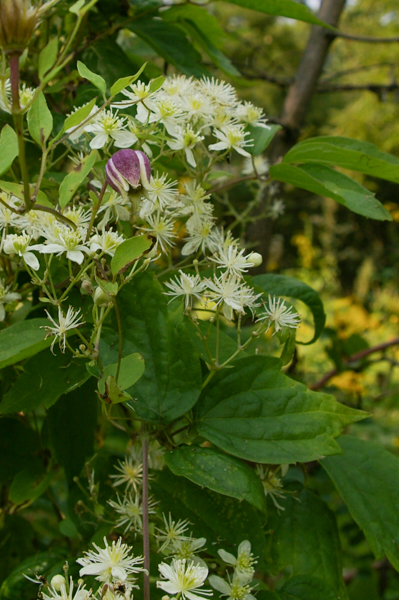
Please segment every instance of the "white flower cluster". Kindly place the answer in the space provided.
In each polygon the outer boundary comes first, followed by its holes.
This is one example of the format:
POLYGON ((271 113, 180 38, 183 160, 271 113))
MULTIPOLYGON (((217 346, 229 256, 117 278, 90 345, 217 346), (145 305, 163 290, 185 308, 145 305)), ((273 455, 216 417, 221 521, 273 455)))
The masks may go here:
POLYGON ((223 550, 218 551, 219 555, 226 564, 234 568, 233 574, 228 574, 227 581, 216 575, 210 575, 209 580, 212 587, 220 592, 221 596, 227 596, 228 600, 255 600, 255 598, 251 593, 253 589, 251 583, 255 572, 254 565, 257 561, 255 560, 251 551, 251 545, 248 540, 244 540, 238 547, 237 553, 237 557, 223 550))

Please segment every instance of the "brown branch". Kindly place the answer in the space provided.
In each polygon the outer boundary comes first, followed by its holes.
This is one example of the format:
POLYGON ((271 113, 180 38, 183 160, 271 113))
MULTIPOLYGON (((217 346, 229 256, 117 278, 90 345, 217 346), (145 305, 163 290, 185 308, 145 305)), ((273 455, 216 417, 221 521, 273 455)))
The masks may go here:
MULTIPOLYGON (((388 348, 395 345, 399 345, 399 338, 394 338, 393 340, 371 347, 359 352, 352 355, 344 362, 344 366, 350 367, 350 363, 358 361, 376 352, 383 351, 388 348)), ((309 386, 309 389, 313 390, 317 390, 324 386, 326 382, 340 372, 338 368, 334 368, 325 374, 320 380, 309 386)))
POLYGON ((393 63, 384 61, 383 62, 371 64, 372 65, 364 65, 348 69, 335 72, 330 75, 325 77, 320 81, 320 85, 329 83, 334 80, 351 74, 383 67, 389 67, 393 69, 397 66, 393 63))
POLYGON ((394 82, 389 84, 381 84, 373 83, 354 85, 345 84, 327 85, 322 85, 318 86, 316 92, 319 93, 330 93, 346 91, 370 91, 379 95, 383 92, 390 92, 395 91, 399 89, 399 83, 394 82))
POLYGON ((336 31, 337 32, 328 32, 328 35, 334 38, 338 38, 339 37, 344 39, 348 39, 354 41, 369 43, 399 43, 399 36, 382 38, 370 36, 363 36, 336 31))

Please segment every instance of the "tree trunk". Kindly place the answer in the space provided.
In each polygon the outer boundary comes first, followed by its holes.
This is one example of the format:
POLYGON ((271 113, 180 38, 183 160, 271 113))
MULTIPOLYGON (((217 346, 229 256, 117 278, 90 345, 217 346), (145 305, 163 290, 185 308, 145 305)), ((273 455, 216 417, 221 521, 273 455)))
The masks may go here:
MULTIPOLYGON (((316 90, 317 84, 327 57, 330 45, 334 39, 334 35, 325 28, 313 25, 311 33, 293 82, 289 87, 280 116, 280 122, 283 127, 275 139, 270 150, 269 159, 271 164, 278 162, 297 141, 311 103, 312 98, 316 90)), ((263 270, 267 263, 272 229, 272 220, 267 218, 260 218, 249 227, 248 238, 251 242, 257 244, 256 250, 261 253, 264 259, 263 270)), ((342 12, 344 8, 346 0, 323 0, 317 17, 323 21, 333 26, 337 26, 342 12)), ((259 207, 259 214, 264 213, 269 198, 265 195, 259 207)))

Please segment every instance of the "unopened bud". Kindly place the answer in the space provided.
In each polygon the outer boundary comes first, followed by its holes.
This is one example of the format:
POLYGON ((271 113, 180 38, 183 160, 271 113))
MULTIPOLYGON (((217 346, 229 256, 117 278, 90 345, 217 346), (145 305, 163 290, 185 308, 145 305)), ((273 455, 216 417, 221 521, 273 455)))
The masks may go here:
POLYGON ((94 293, 93 297, 93 301, 95 305, 100 306, 104 306, 112 302, 112 299, 110 295, 99 287, 97 287, 94 293))
POLYGON ((81 284, 81 290, 85 293, 91 295, 95 292, 94 291, 93 285, 91 281, 87 279, 84 279, 81 284))
POLYGON ((39 11, 37 7, 32 6, 29 0, 1 0, 0 5, 0 45, 5 52, 21 54, 28 45, 30 40, 39 21, 39 11))
POLYGON ((58 593, 61 589, 61 587, 63 584, 64 586, 66 581, 64 576, 57 574, 59 575, 55 575, 51 580, 50 584, 58 593))
POLYGON ((105 167, 106 177, 108 184, 116 191, 125 197, 130 189, 136 189, 141 185, 144 187, 148 187, 150 181, 151 171, 151 167, 149 159, 142 151, 129 149, 123 149, 116 152, 108 161, 105 167))
POLYGON ((251 252, 246 258, 248 263, 252 263, 255 267, 257 267, 261 265, 263 261, 263 256, 262 258, 261 254, 255 252, 251 252))

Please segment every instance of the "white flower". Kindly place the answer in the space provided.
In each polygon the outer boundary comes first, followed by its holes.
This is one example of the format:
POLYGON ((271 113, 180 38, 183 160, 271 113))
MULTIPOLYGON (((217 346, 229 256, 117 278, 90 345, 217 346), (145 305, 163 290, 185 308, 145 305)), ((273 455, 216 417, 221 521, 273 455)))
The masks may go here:
MULTIPOLYGON (((0 203, 0 229, 6 229, 9 227, 17 227, 23 229, 21 222, 23 217, 15 213, 5 206, 4 204, 0 203)), ((20 203, 19 199, 13 196, 0 192, 0 197, 11 207, 16 209, 20 203)))
POLYGON ((90 133, 94 133, 95 137, 90 141, 90 147, 94 149, 102 149, 108 142, 110 136, 114 141, 117 148, 129 148, 137 141, 137 137, 132 133, 126 130, 127 125, 126 121, 127 117, 118 118, 117 113, 113 114, 111 110, 106 110, 96 118, 93 123, 85 126, 84 130, 90 133))
POLYGON ((72 207, 74 208, 69 208, 62 214, 75 224, 78 229, 86 230, 87 226, 90 221, 91 217, 91 210, 86 210, 82 207, 72 207))
POLYGON ((206 543, 206 538, 194 538, 190 537, 184 540, 177 539, 172 542, 172 548, 170 554, 177 559, 184 559, 192 561, 197 565, 206 566, 206 563, 200 558, 194 555, 202 549, 206 543))
POLYGON ((172 136, 176 139, 168 142, 169 147, 173 150, 184 150, 187 162, 194 168, 197 166, 192 150, 195 146, 197 144, 202 141, 204 137, 194 131, 192 127, 188 126, 184 128, 179 127, 177 131, 172 136))
POLYGON ((188 119, 192 120, 196 122, 201 119, 205 120, 205 122, 209 121, 209 117, 212 115, 214 108, 208 97, 203 94, 198 92, 195 92, 190 94, 186 94, 182 96, 182 106, 186 113, 188 119))
POLYGON ((218 80, 212 77, 213 78, 204 78, 199 81, 199 86, 202 92, 210 98, 216 104, 232 107, 237 101, 235 88, 229 84, 221 80, 218 80))
POLYGON ((198 565, 196 565, 192 562, 188 562, 184 559, 180 560, 173 559, 171 565, 164 563, 160 563, 158 567, 161 574, 166 581, 157 581, 157 587, 172 595, 180 594, 184 600, 202 600, 200 596, 210 596, 214 594, 211 590, 199 590, 198 588, 202 587, 208 575, 208 568, 198 565))
POLYGON ((143 571, 142 565, 144 558, 140 556, 138 557, 129 556, 132 548, 125 544, 122 544, 122 537, 118 538, 117 542, 113 541, 110 547, 106 538, 104 538, 105 549, 101 548, 94 543, 93 544, 96 551, 91 550, 85 553, 85 557, 80 558, 75 561, 83 567, 80 571, 80 577, 87 575, 96 575, 97 580, 105 582, 110 582, 115 579, 123 581, 127 579, 129 575, 143 571))
MULTIPOLYGON (((4 80, 3 78, 0 85, 0 108, 7 113, 11 113, 11 84, 10 79, 4 80)), ((19 91, 19 100, 22 111, 24 111, 29 102, 31 101, 35 92, 35 88, 27 87, 26 84, 22 84, 19 91)))
MULTIPOLYGON (((199 218, 200 220, 204 218, 211 218, 214 207, 212 203, 207 201, 210 197, 201 186, 196 184, 196 181, 190 181, 184 185, 185 193, 181 198, 184 208, 181 214, 192 214, 199 218)), ((187 223, 188 229, 190 229, 190 223, 187 223)))
POLYGON ((223 315, 229 320, 233 320, 233 311, 240 313, 244 313, 245 306, 251 310, 259 305, 256 301, 262 294, 255 295, 252 289, 247 286, 235 275, 229 275, 224 273, 219 277, 214 276, 213 280, 206 279, 207 288, 206 295, 217 306, 222 303, 223 315))
POLYGON ((265 320, 269 320, 267 331, 272 324, 274 327, 274 334, 280 331, 285 327, 294 328, 298 328, 301 320, 299 315, 295 312, 291 312, 295 309, 285 306, 285 301, 274 296, 272 298, 269 294, 268 301, 268 305, 264 304, 265 312, 259 315, 258 316, 257 321, 265 320))
POLYGON ((256 472, 262 483, 266 497, 269 495, 277 509, 285 511, 285 508, 279 505, 276 498, 282 499, 286 498, 283 489, 283 484, 281 480, 286 474, 288 470, 288 465, 280 465, 276 467, 268 467, 264 465, 256 465, 256 472), (281 478, 276 474, 281 470, 281 478))
POLYGON ((237 574, 245 578, 252 579, 255 570, 253 565, 257 563, 251 552, 251 543, 247 540, 245 540, 238 545, 237 558, 233 555, 222 549, 218 550, 218 553, 224 562, 233 566, 237 574))
POLYGON ((89 241, 90 243, 90 254, 92 255, 98 250, 112 257, 113 257, 118 246, 124 241, 124 237, 116 232, 112 230, 104 230, 100 233, 97 232, 89 241))
POLYGON ((126 484, 126 492, 131 486, 136 493, 138 490, 138 486, 141 486, 142 482, 142 463, 135 461, 135 464, 133 464, 133 458, 127 458, 123 461, 118 461, 119 466, 116 467, 116 469, 120 474, 109 476, 114 479, 113 486, 116 487, 120 485, 126 484))
POLYGON ((69 590, 67 591, 65 580, 62 576, 54 576, 51 581, 52 586, 48 588, 49 594, 43 592, 40 594, 43 600, 88 600, 91 596, 91 591, 87 590, 80 584, 73 594, 74 586, 72 577, 70 577, 69 586, 69 590), (59 578, 60 583, 56 582, 56 578, 59 578), (61 577, 65 581, 61 583, 61 577))
POLYGON ((129 201, 127 197, 120 196, 116 191, 112 190, 112 192, 106 195, 106 199, 104 199, 98 212, 99 216, 103 211, 104 213, 101 221, 98 225, 98 229, 103 229, 113 217, 117 221, 120 219, 124 221, 128 221, 130 217, 130 212, 127 206, 129 201))
POLYGON ((188 227, 190 235, 184 240, 186 242, 181 250, 183 257, 197 252, 201 248, 202 253, 205 253, 206 249, 214 250, 214 245, 212 235, 211 235, 213 227, 213 221, 207 218, 197 221, 192 221, 188 227))
POLYGON ((185 301, 185 309, 191 308, 193 303, 193 297, 202 302, 202 294, 205 288, 205 283, 201 281, 199 275, 189 275, 180 270, 179 269, 180 277, 176 277, 176 281, 165 282, 165 285, 172 291, 164 292, 164 294, 172 296, 172 300, 183 296, 185 301))
POLYGON ((55 224, 53 228, 47 231, 43 231, 43 235, 47 235, 48 237, 45 244, 37 245, 37 249, 44 254, 55 254, 59 256, 65 252, 68 259, 79 264, 83 262, 84 258, 84 254, 89 252, 88 248, 82 244, 82 233, 79 231, 74 231, 66 227, 55 224))
POLYGON ((178 133, 178 125, 184 116, 184 114, 180 107, 168 97, 161 98, 156 100, 151 107, 151 114, 149 118, 149 123, 160 123, 164 125, 168 133, 173 136, 178 133))
POLYGON ((254 596, 250 593, 252 589, 248 584, 248 579, 243 579, 235 573, 232 579, 229 583, 214 574, 209 577, 209 581, 212 587, 221 593, 222 596, 227 596, 229 600, 256 600, 254 596))
MULTIPOLYGON (((121 500, 117 494, 117 502, 109 500, 108 503, 121 517, 116 522, 116 526, 122 527, 126 525, 124 532, 125 534, 129 529, 133 529, 138 532, 141 532, 143 528, 143 524, 142 520, 143 516, 143 508, 140 497, 137 493, 133 499, 132 494, 128 494, 121 500)), ((155 514, 154 508, 155 504, 153 500, 149 499, 148 506, 148 514, 155 514)))
POLYGON ((64 317, 61 307, 58 307, 58 324, 46 310, 47 316, 53 325, 49 326, 43 326, 48 332, 45 339, 54 335, 55 336, 50 347, 51 351, 53 352, 54 345, 58 338, 60 350, 64 353, 66 348, 66 339, 68 331, 70 331, 84 324, 84 321, 81 320, 80 309, 76 311, 70 306, 67 311, 66 315, 64 317))
POLYGON ((21 294, 14 292, 9 292, 10 286, 5 287, 3 282, 4 281, 0 280, 0 322, 5 319, 5 310, 4 305, 11 302, 21 299, 21 294))
POLYGON ((242 171, 242 175, 255 175, 253 174, 262 175, 266 175, 269 171, 270 166, 268 161, 261 155, 244 159, 242 171))
POLYGON ((144 219, 147 215, 152 213, 155 209, 163 210, 174 207, 174 208, 178 206, 177 198, 178 194, 177 187, 177 182, 168 179, 165 173, 161 175, 157 174, 156 176, 151 176, 150 182, 145 191, 146 197, 142 202, 140 209, 140 217, 144 219))
POLYGON ((165 254, 168 251, 169 247, 173 246, 173 241, 176 236, 174 232, 175 222, 171 219, 169 219, 157 212, 152 215, 147 216, 146 219, 148 227, 140 227, 141 230, 147 232, 151 235, 155 236, 156 240, 156 243, 153 249, 155 251, 159 245, 161 249, 165 254))
POLYGON ((158 542, 163 542, 159 549, 160 552, 162 552, 168 548, 172 544, 179 541, 184 541, 189 539, 189 537, 183 534, 188 530, 189 522, 188 520, 178 520, 177 522, 173 521, 170 512, 167 520, 165 513, 163 514, 163 518, 165 526, 165 529, 155 528, 158 533, 154 534, 158 542))
POLYGON ((191 76, 188 78, 184 75, 175 75, 166 78, 161 89, 170 96, 176 99, 176 102, 179 102, 184 95, 195 89, 195 84, 191 76))
POLYGON ((244 147, 253 145, 253 142, 244 139, 249 133, 244 131, 243 125, 229 124, 219 130, 215 129, 213 135, 221 141, 208 147, 210 150, 221 151, 226 150, 230 151, 234 149, 240 154, 247 157, 251 156, 249 152, 244 149, 244 147))
POLYGON ((275 199, 271 205, 268 210, 268 215, 271 219, 275 220, 283 214, 284 214, 285 208, 285 204, 283 200, 281 199, 275 199))
POLYGON ((120 92, 129 99, 112 104, 112 106, 119 107, 129 107, 141 102, 145 101, 146 106, 152 106, 152 98, 154 97, 154 93, 151 93, 150 89, 150 85, 140 81, 132 84, 120 92))
POLYGON ((255 127, 262 127, 268 129, 271 127, 266 124, 266 119, 261 108, 255 106, 250 102, 246 101, 243 103, 241 103, 236 107, 235 114, 238 119, 246 124, 255 127))
POLYGON ((214 262, 220 267, 226 269, 229 274, 237 275, 237 276, 248 271, 248 268, 252 267, 256 264, 250 260, 250 255, 246 257, 244 255, 245 250, 240 251, 236 245, 229 245, 226 249, 222 247, 218 249, 217 255, 209 260, 214 262))
POLYGON ((37 271, 41 267, 37 257, 33 254, 32 250, 39 250, 42 245, 29 245, 32 238, 23 232, 21 235, 13 234, 7 235, 4 242, 4 251, 8 254, 17 254, 22 257, 26 264, 34 270, 37 271))

